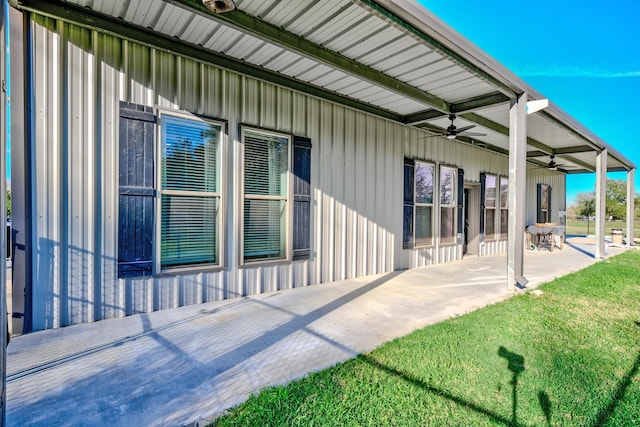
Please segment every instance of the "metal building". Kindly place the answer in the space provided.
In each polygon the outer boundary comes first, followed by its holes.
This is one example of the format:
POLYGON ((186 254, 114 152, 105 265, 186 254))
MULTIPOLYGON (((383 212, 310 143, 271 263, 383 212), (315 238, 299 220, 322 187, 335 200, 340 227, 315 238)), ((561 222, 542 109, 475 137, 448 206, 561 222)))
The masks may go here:
MULTIPOLYGON (((606 171, 628 171, 629 193, 633 194, 634 164, 419 5, 409 0, 237 0, 233 11, 213 13, 199 0, 11 0, 12 145, 14 333, 52 328, 180 306, 290 288, 497 253, 509 253, 510 286, 521 280, 524 226, 537 222, 561 223, 565 202, 565 178, 568 173, 598 173, 599 192, 606 182, 606 171)), ((603 206, 599 206, 598 249, 603 250, 603 206)))

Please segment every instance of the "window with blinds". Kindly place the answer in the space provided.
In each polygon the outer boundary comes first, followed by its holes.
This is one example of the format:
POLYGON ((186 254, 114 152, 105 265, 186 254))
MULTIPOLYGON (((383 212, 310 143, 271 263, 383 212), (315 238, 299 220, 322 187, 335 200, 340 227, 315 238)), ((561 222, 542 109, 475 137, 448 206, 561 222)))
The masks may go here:
POLYGON ((244 128, 242 134, 244 146, 244 190, 243 223, 243 258, 245 262, 287 258, 287 227, 289 204, 289 152, 290 138, 284 135, 244 128))
POLYGON ((434 183, 434 175, 435 165, 416 161, 415 168, 415 245, 420 246, 433 245, 433 205, 434 183))
POLYGON ((440 180, 439 184, 440 188, 440 242, 444 244, 456 243, 456 221, 457 197, 456 193, 457 187, 456 168, 440 166, 440 180))
POLYGON ((509 182, 507 177, 500 177, 500 238, 505 240, 508 236, 508 192, 509 182))
POLYGON ((497 184, 498 176, 486 174, 485 182, 485 192, 484 190, 485 198, 484 202, 485 210, 484 214, 485 216, 485 240, 496 240, 496 220, 497 198, 497 184))
POLYGON ((188 117, 164 113, 160 117, 161 136, 160 199, 160 261, 161 269, 201 265, 215 265, 220 263, 219 244, 220 177, 219 154, 223 125, 192 116, 188 117))

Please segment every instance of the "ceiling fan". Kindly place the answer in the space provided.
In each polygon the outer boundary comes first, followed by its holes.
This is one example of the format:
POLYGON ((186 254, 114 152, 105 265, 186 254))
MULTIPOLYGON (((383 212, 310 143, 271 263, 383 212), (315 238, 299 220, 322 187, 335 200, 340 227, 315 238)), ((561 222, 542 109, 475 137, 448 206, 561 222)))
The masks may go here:
POLYGON ((539 169, 547 169, 549 170, 556 171, 560 168, 564 169, 573 168, 572 166, 561 164, 557 164, 554 159, 555 159, 555 155, 551 154, 552 155, 549 155, 550 160, 547 165, 544 166, 540 166, 539 169))
POLYGON ((467 131, 477 125, 470 125, 459 128, 456 127, 454 123, 456 116, 455 114, 450 114, 448 119, 452 122, 447 128, 443 135, 448 139, 452 140, 459 136, 487 136, 483 133, 471 132, 467 131))

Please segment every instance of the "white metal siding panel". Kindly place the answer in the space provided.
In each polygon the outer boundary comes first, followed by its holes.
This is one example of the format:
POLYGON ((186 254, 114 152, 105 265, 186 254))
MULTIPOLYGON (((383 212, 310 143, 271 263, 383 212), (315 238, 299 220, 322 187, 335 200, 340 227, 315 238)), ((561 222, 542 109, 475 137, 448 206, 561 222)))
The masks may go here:
POLYGON ((61 80, 63 72, 61 46, 61 37, 56 32, 57 22, 44 18, 31 27, 34 35, 33 48, 40 55, 34 55, 33 64, 33 75, 49 76, 45 79, 32 78, 34 95, 33 121, 41 125, 34 128, 34 138, 40 145, 32 151, 32 168, 40 172, 31 180, 36 190, 31 193, 34 215, 32 222, 34 237, 31 241, 34 246, 33 275, 43 274, 47 276, 42 281, 33 280, 33 312, 47 313, 47 317, 34 319, 33 327, 37 329, 53 328, 60 326, 63 263, 62 235, 64 232, 62 212, 62 186, 59 169, 62 163, 63 150, 62 141, 62 112, 61 80))
POLYGON ((121 81, 120 75, 122 51, 122 42, 114 37, 94 35, 94 48, 98 70, 97 81, 104 83, 96 85, 99 92, 100 113, 96 114, 96 122, 97 144, 96 175, 99 180, 97 186, 99 193, 96 197, 98 212, 96 219, 97 234, 96 241, 101 243, 97 248, 100 252, 100 261, 97 265, 96 277, 98 282, 96 320, 125 316, 125 284, 117 279, 117 267, 114 261, 117 259, 118 249, 117 233, 112 232, 118 228, 118 199, 112 195, 118 194, 118 148, 112 137, 118 134, 119 116, 118 109, 119 105, 121 81))
POLYGON ((68 300, 61 321, 67 324, 86 323, 94 320, 94 287, 95 235, 94 231, 95 207, 95 128, 95 88, 96 80, 94 55, 90 53, 92 49, 92 33, 88 30, 65 25, 65 34, 68 38, 64 43, 68 94, 65 142, 67 146, 67 164, 62 163, 67 175, 68 207, 66 250, 68 254, 67 265, 66 292, 68 300))

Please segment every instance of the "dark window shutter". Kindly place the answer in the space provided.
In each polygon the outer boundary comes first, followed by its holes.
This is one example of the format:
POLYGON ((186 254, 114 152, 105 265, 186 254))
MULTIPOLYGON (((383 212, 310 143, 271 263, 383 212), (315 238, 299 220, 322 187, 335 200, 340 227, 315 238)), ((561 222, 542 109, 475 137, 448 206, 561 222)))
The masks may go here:
POLYGON ((458 209, 457 214, 457 233, 462 236, 463 230, 463 226, 464 204, 464 170, 460 168, 458 170, 458 187, 457 192, 458 190, 457 199, 458 199, 457 206, 458 209))
POLYGON ((540 223, 545 222, 543 218, 542 211, 542 184, 538 183, 537 186, 537 213, 536 218, 537 218, 536 222, 540 223))
POLYGON ((156 119, 153 113, 153 108, 129 103, 120 102, 119 134, 119 214, 118 237, 118 278, 152 275, 153 254, 154 184, 154 134, 156 119))
POLYGON ((294 199, 293 203, 293 260, 309 259, 311 254, 311 232, 310 228, 311 220, 311 200, 312 202, 310 181, 311 175, 311 139, 294 136, 293 143, 293 163, 292 167, 293 177, 293 195, 294 199))
POLYGON ((412 159, 404 159, 404 192, 403 215, 403 249, 412 249, 414 245, 414 187, 415 161, 412 159))
POLYGON ((551 186, 548 186, 547 193, 548 198, 547 203, 547 222, 552 222, 551 216, 552 208, 551 204, 552 194, 552 190, 551 186))
POLYGON ((480 177, 480 220, 479 229, 480 227, 479 233, 482 241, 484 240, 485 228, 485 206, 486 184, 486 174, 481 172, 480 177))

